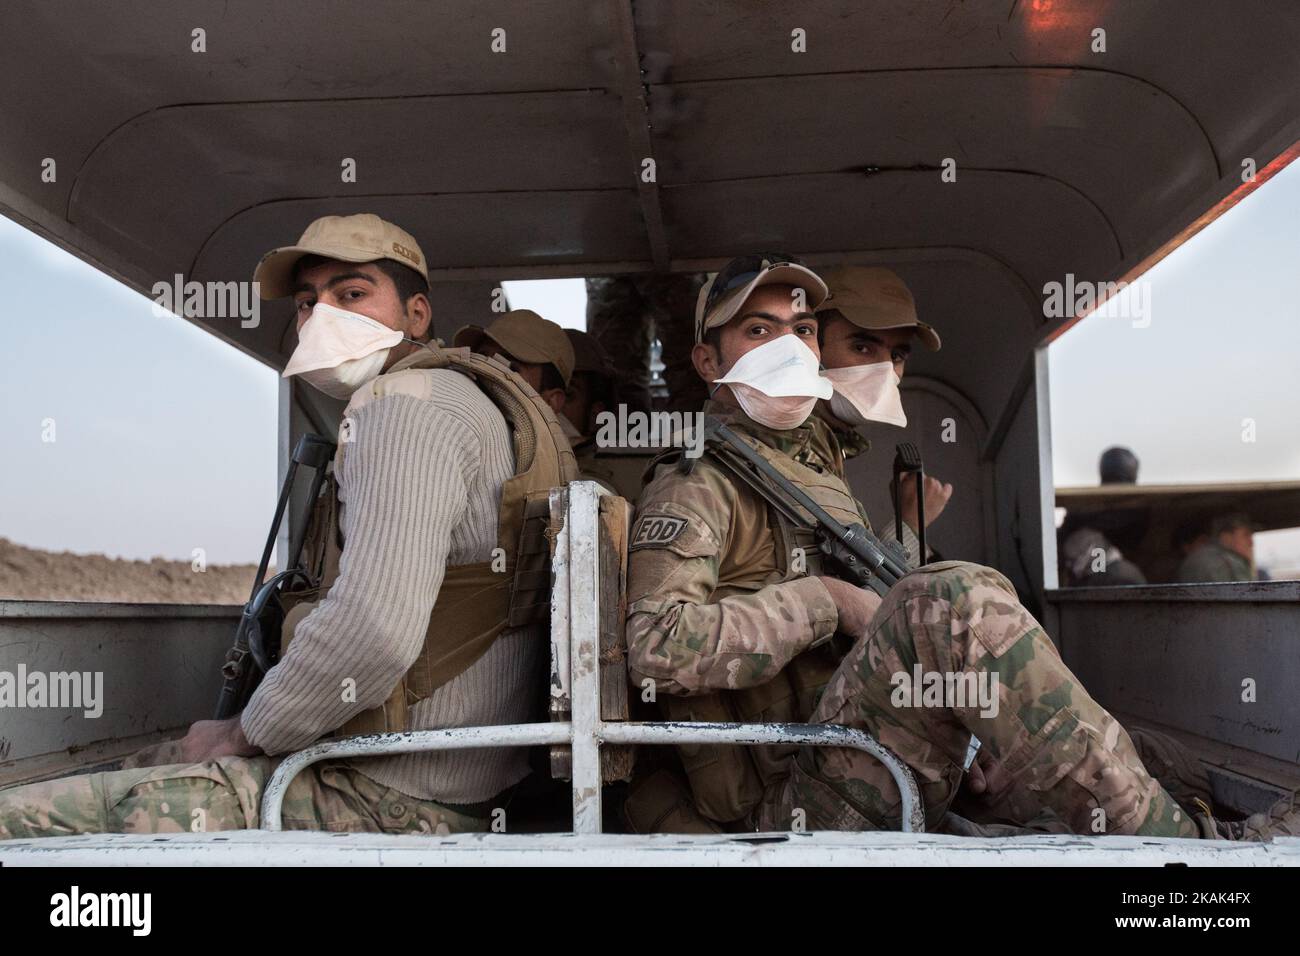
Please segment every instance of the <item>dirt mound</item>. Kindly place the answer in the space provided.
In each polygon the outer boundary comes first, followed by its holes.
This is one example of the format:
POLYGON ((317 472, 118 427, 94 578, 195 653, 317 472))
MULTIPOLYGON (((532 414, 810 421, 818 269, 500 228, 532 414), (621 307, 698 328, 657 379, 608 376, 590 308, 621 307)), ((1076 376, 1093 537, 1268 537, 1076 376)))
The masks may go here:
POLYGON ((244 604, 257 569, 255 565, 210 565, 202 572, 193 571, 190 563, 157 558, 147 561, 110 558, 103 555, 45 551, 22 546, 0 537, 0 599, 200 604, 244 604))

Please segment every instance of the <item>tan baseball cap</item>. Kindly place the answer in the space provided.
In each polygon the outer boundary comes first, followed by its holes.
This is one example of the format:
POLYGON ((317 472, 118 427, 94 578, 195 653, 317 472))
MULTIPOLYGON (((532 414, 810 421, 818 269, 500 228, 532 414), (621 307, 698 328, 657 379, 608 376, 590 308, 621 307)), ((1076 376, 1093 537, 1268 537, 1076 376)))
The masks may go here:
POLYGON ((530 310, 521 309, 508 312, 486 327, 467 325, 458 330, 453 337, 453 346, 476 349, 487 337, 517 360, 529 363, 554 365, 567 388, 575 367, 575 356, 573 347, 563 328, 530 310))
POLYGON ((295 266, 302 257, 311 254, 342 261, 360 263, 389 259, 413 269, 428 281, 427 264, 418 244, 411 234, 374 214, 357 214, 349 216, 327 216, 319 218, 309 224, 296 245, 275 249, 263 256, 255 270, 254 281, 259 283, 260 294, 263 299, 283 298, 293 294, 292 278, 295 266))
POLYGON ((735 258, 717 273, 711 274, 701 289, 697 298, 695 317, 696 342, 702 342, 706 331, 726 324, 736 315, 754 290, 764 285, 785 284, 801 289, 807 294, 807 308, 811 312, 817 309, 828 294, 827 286, 819 276, 806 267, 794 262, 757 256, 735 258), (715 297, 711 293, 720 276, 723 281, 736 287, 715 297), (709 298, 715 298, 710 306, 709 298))
POLYGON ((573 329, 564 329, 573 348, 575 357, 574 372, 594 373, 612 378, 617 376, 611 358, 595 337, 584 331, 573 329))
POLYGON ((837 311, 849 321, 862 328, 878 330, 915 327, 918 339, 931 351, 938 351, 941 346, 940 337, 932 327, 918 320, 913 295, 901 278, 893 271, 883 267, 843 266, 824 272, 830 295, 817 311, 822 312, 837 311))

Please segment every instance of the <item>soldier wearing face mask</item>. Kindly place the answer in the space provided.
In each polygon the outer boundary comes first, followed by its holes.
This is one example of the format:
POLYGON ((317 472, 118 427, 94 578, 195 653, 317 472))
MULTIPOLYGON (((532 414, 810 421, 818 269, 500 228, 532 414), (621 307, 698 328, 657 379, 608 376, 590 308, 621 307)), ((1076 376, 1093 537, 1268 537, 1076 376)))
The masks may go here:
MULTIPOLYGON (((836 651, 826 643, 836 630, 837 611, 824 580, 805 570, 797 546, 809 547, 758 497, 707 456, 694 461, 671 454, 663 459, 638 501, 629 548, 627 644, 634 683, 653 679, 660 712, 669 720, 802 720, 811 713, 813 695, 835 669, 836 651), (783 647, 759 673, 753 661, 731 650, 783 647)), ((847 523, 865 520, 844 484, 834 475, 825 424, 808 418, 817 400, 831 398, 831 384, 819 376, 815 310, 827 293, 824 283, 810 270, 780 257, 748 257, 732 261, 705 284, 698 297, 692 362, 711 393, 704 413, 719 417, 847 523)), ((635 780, 624 811, 635 831, 703 832, 747 828, 767 786, 780 777, 793 748, 682 747, 685 780, 669 766, 635 780)))
MULTIPOLYGON (((1297 813, 1279 804, 1279 816, 1227 833, 1206 815, 1195 820, 1148 773, 1123 727, 1085 692, 1001 573, 963 562, 937 562, 908 573, 883 598, 829 575, 808 532, 784 518, 712 448, 693 464, 682 456, 661 461, 639 501, 629 539, 626 639, 632 684, 653 694, 668 719, 692 721, 809 721, 865 729, 911 766, 921 790, 928 830, 949 823, 949 810, 968 769, 990 796, 990 806, 1003 822, 1023 827, 1047 813, 1072 833, 1095 833, 1098 819, 1109 833, 1258 839, 1267 832, 1295 832, 1297 813), (972 707, 947 699, 917 705, 898 693, 897 672, 910 678, 912 664, 940 672, 966 673, 994 689, 996 706, 972 707), (989 753, 998 772, 988 780, 969 759, 974 739, 989 753)), ((817 311, 828 291, 818 276, 783 256, 735 259, 706 284, 698 302, 693 364, 713 392, 705 411, 720 418, 774 468, 842 523, 867 523, 861 508, 839 476, 826 423, 810 415, 831 384, 818 374, 817 311)), ((635 781, 624 810, 634 830, 681 830, 898 829, 900 796, 885 767, 864 753, 834 748, 694 746, 679 749, 684 781, 663 769, 635 781)))
MULTIPOLYGON (((905 427, 906 419, 898 388, 915 344, 935 353, 942 345, 936 329, 919 320, 913 295, 900 276, 888 268, 851 265, 823 271, 830 295, 817 311, 821 357, 826 377, 835 385, 835 394, 829 402, 819 403, 817 413, 831 428, 844 460, 869 451, 871 445, 861 431, 876 422, 905 427)), ((1186 806, 1194 799, 1212 802, 1206 773, 1171 773, 1169 767, 1199 768, 1199 760, 1174 740, 1144 729, 1134 729, 1130 734, 1145 764, 1153 769, 1161 783, 1186 806)), ((917 556, 920 546, 915 535, 918 519, 916 483, 905 482, 900 494, 904 528, 903 544, 910 556, 917 556)), ((927 475, 925 482, 925 511, 927 528, 945 508, 952 494, 952 486, 927 475)), ((972 814, 980 812, 979 795, 964 791, 956 806, 972 814)), ((981 749, 979 768, 988 767, 995 777, 999 772, 981 749)))
MULTIPOLYGON (((830 402, 819 406, 818 413, 832 429, 844 460, 866 452, 871 444, 859 430, 875 422, 903 427, 907 424, 898 389, 914 344, 918 342, 930 351, 938 351, 942 345, 936 330, 917 319, 914 297, 897 273, 881 267, 846 266, 823 272, 830 294, 817 312, 822 363, 836 391, 830 402)), ((918 555, 918 498, 915 480, 905 480, 899 490, 899 504, 904 526, 903 544, 910 556, 918 555)), ((953 492, 952 485, 925 475, 925 512, 927 529, 945 508, 953 492)), ((886 527, 893 528, 895 523, 891 518, 886 527)))
MULTIPOLYGON (((300 340, 284 371, 349 404, 343 415, 349 423, 307 534, 305 560, 320 588, 288 596, 281 654, 237 718, 195 723, 184 739, 128 762, 130 769, 39 783, 0 793, 0 839, 70 833, 188 831, 201 811, 205 831, 258 827, 261 791, 282 757, 328 735, 529 722, 538 716, 544 679, 545 593, 533 593, 525 582, 542 577, 515 557, 525 536, 524 498, 576 478, 575 459, 551 409, 515 372, 466 350, 444 350, 425 341, 430 321, 426 264, 415 238, 393 224, 369 214, 317 219, 295 245, 271 251, 254 273, 264 298, 294 297, 300 340), (497 547, 511 558, 505 573, 491 559, 497 547), (532 459, 521 467, 515 451, 527 443, 532 459)), ((284 796, 284 828, 421 833, 487 830, 494 807, 530 771, 525 751, 509 748, 428 753, 313 764, 295 778, 284 796)))

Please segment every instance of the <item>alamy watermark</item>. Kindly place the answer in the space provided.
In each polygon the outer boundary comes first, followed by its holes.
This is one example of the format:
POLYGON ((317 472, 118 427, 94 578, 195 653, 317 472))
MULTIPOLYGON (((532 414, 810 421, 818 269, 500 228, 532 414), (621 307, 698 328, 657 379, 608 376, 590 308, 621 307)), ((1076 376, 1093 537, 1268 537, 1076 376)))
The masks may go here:
POLYGON ((55 893, 50 899, 51 910, 49 920, 51 926, 68 928, 85 927, 130 927, 134 936, 149 936, 151 931, 152 894, 148 892, 82 892, 78 885, 73 885, 67 893, 55 893))
POLYGON ((1067 273, 1064 282, 1052 281, 1043 286, 1043 313, 1045 318, 1068 318, 1090 314, 1111 318, 1130 318, 1134 328, 1145 328, 1151 325, 1151 285, 1149 281, 1127 282, 1093 282, 1086 280, 1076 280, 1074 273, 1067 273))
POLYGON ((958 709, 979 709, 979 715, 984 718, 996 717, 999 710, 999 674, 994 671, 975 671, 951 672, 925 671, 918 662, 910 672, 901 671, 891 674, 891 705, 901 708, 916 707, 958 709))
POLYGON ((16 671, 0 670, 0 709, 15 708, 82 709, 84 717, 91 719, 99 718, 103 712, 103 672, 29 671, 24 663, 18 663, 16 671))
POLYGON ((703 413, 629 411, 625 404, 619 404, 616 411, 602 411, 596 417, 597 430, 594 442, 598 448, 684 448, 686 458, 699 458, 704 451, 705 430, 703 413))
POLYGON ((222 319, 239 319, 241 328, 257 328, 260 323, 260 284, 254 281, 200 282, 193 280, 185 282, 182 274, 176 273, 171 283, 163 281, 155 282, 151 290, 154 303, 151 310, 155 317, 164 318, 171 314, 187 318, 222 319))

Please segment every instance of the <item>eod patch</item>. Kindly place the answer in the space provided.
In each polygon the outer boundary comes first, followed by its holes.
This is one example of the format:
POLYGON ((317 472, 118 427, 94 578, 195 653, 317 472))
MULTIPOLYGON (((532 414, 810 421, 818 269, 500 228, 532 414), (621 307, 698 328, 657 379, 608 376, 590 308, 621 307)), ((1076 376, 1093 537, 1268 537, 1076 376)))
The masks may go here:
POLYGON ((642 517, 635 528, 629 550, 640 548, 665 547, 673 542, 687 527, 688 523, 686 519, 663 515, 648 514, 642 517))

